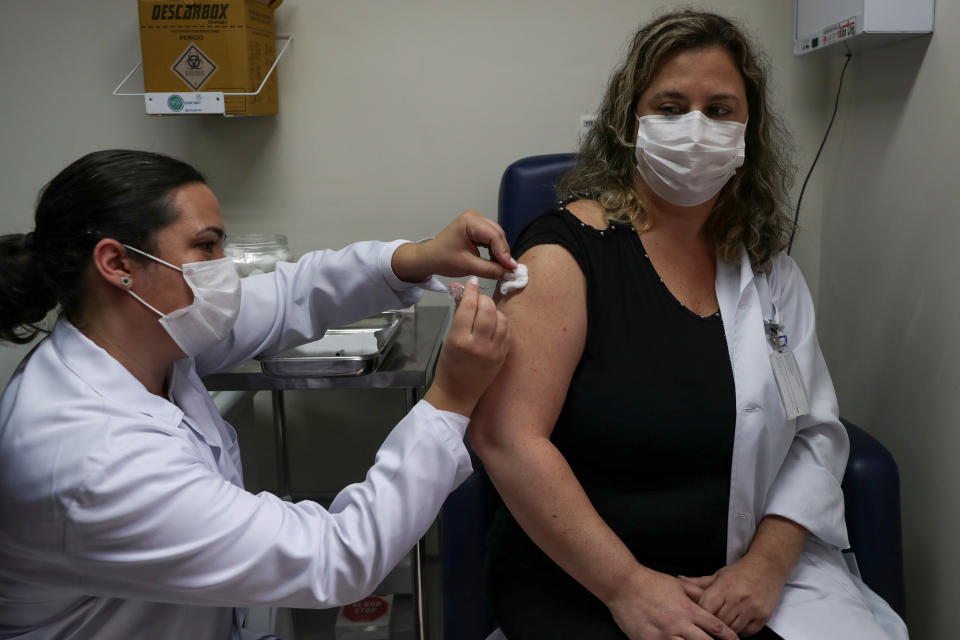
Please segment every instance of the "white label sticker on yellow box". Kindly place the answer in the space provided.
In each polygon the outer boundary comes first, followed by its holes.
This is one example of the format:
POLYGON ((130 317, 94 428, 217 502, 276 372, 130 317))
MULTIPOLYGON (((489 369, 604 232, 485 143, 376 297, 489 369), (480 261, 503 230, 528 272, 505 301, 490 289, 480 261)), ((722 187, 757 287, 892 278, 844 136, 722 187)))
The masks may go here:
POLYGON ((145 105, 147 114, 156 115, 185 114, 225 114, 224 92, 198 92, 196 93, 144 93, 145 105))

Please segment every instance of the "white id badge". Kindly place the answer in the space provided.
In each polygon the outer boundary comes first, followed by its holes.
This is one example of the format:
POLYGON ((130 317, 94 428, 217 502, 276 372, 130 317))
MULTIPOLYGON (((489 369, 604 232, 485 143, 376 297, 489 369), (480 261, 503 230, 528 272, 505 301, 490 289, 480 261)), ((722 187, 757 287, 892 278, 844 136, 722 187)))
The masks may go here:
POLYGON ((770 352, 770 358, 775 378, 786 413, 787 420, 792 420, 810 412, 809 402, 798 365, 794 355, 790 349, 770 352))

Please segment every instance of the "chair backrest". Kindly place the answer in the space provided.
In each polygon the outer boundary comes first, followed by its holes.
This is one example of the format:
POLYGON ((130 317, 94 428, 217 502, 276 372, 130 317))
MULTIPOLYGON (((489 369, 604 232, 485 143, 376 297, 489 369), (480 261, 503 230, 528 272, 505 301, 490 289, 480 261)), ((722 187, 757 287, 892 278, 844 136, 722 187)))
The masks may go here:
POLYGON ((556 185, 562 176, 575 165, 575 154, 565 153, 533 156, 518 160, 508 166, 504 173, 500 184, 498 221, 505 232, 508 243, 512 246, 520 232, 530 221, 552 204, 557 202, 556 185))
MULTIPOLYGON (((888 602, 902 617, 905 613, 905 606, 898 468, 890 452, 879 442, 860 428, 843 420, 850 438, 850 455, 843 483, 849 538, 864 582, 888 602)), ((494 626, 483 592, 484 537, 489 519, 488 509, 490 485, 479 461, 474 459, 475 472, 446 501, 441 516, 444 640, 483 640, 494 626)), ((574 154, 552 154, 525 158, 511 164, 504 173, 500 190, 499 220, 511 245, 528 222, 557 200, 555 185, 576 160, 574 154)))
POLYGON ((842 486, 845 499, 846 520, 851 549, 854 553, 863 581, 882 597, 904 618, 906 611, 905 585, 903 567, 899 471, 892 454, 878 441, 862 429, 841 418, 850 438, 850 454, 842 486))

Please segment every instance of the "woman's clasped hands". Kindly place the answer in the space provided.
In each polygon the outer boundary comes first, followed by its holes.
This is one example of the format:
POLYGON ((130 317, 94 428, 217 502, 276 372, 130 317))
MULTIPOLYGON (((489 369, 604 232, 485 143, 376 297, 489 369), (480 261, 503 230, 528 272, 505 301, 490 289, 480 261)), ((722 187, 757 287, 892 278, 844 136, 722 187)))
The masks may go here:
POLYGON ((710 640, 714 638, 725 640, 737 640, 737 634, 719 618, 691 599, 680 580, 666 574, 640 567, 630 575, 625 584, 606 603, 620 629, 632 640, 710 640))
POLYGON ((747 637, 760 631, 774 612, 789 571, 778 570, 777 563, 766 560, 758 553, 747 553, 744 557, 709 576, 690 578, 681 576, 680 580, 687 595, 707 611, 712 613, 725 622, 737 633, 747 637))

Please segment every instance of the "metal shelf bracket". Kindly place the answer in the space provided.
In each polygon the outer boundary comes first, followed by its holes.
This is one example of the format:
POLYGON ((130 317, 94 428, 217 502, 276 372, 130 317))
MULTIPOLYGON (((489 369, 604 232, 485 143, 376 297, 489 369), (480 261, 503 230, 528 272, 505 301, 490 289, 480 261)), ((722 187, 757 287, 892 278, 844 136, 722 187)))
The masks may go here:
POLYGON ((112 92, 112 96, 129 97, 140 97, 144 99, 146 113, 152 115, 213 114, 225 115, 225 96, 255 96, 260 94, 274 70, 294 39, 292 35, 277 35, 274 39, 286 41, 256 91, 248 92, 121 92, 122 88, 142 65, 142 60, 128 73, 112 92))

